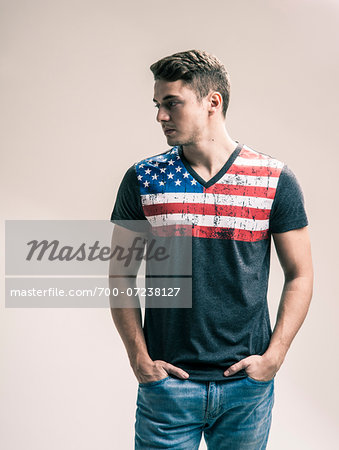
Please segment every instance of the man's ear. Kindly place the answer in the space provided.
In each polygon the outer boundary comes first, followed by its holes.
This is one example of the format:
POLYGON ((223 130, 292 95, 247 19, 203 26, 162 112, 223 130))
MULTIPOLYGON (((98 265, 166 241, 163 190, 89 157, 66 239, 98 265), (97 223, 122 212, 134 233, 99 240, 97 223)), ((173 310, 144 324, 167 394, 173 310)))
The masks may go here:
POLYGON ((215 91, 209 94, 209 100, 210 106, 209 111, 211 114, 215 114, 217 111, 222 110, 222 105, 223 103, 222 96, 219 92, 215 91))

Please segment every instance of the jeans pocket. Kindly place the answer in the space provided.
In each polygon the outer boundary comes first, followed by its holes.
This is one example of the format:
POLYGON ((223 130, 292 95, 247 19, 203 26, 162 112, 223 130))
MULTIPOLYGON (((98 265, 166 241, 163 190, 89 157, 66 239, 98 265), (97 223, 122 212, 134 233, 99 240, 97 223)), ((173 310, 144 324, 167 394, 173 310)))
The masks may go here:
POLYGON ((163 383, 171 377, 169 375, 159 380, 148 382, 143 383, 139 383, 139 387, 150 387, 159 385, 163 383))
POLYGON ((266 386, 270 384, 274 381, 274 378, 273 378, 270 380, 265 381, 261 380, 257 380, 247 375, 247 376, 246 380, 251 383, 254 384, 259 385, 266 386))

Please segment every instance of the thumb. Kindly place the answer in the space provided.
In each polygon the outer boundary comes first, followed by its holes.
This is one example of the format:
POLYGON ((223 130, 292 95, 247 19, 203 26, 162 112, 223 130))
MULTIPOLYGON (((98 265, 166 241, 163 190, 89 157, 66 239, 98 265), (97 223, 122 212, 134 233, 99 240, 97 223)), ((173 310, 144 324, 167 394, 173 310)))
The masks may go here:
POLYGON ((224 373, 225 376, 229 376, 233 375, 241 370, 246 369, 249 365, 249 358, 251 357, 247 357, 243 359, 229 367, 224 373))

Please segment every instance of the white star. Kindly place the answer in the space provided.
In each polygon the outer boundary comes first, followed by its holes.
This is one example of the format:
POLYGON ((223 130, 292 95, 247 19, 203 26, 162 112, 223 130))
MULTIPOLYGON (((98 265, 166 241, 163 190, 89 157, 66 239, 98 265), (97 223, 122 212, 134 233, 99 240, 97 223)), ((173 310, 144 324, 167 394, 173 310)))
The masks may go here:
POLYGON ((195 179, 193 179, 192 181, 191 179, 191 184, 193 185, 197 185, 195 184, 197 183, 195 179))
POLYGON ((173 165, 174 163, 174 161, 172 159, 168 161, 169 166, 170 165, 173 165))
POLYGON ((155 173, 152 177, 153 180, 156 180, 158 177, 157 173, 156 175, 155 173))
POLYGON ((164 181, 160 181, 159 184, 160 186, 164 186, 165 184, 165 182, 164 181))
POLYGON ((154 166, 157 167, 158 167, 159 163, 157 162, 155 162, 154 166))
POLYGON ((180 157, 181 156, 177 155, 177 159, 180 159, 180 157))
POLYGON ((169 173, 168 176, 169 179, 173 179, 173 176, 175 176, 171 173, 169 173))
POLYGON ((142 175, 138 175, 138 177, 137 177, 139 181, 144 177, 142 175))
POLYGON ((175 185, 179 185, 180 187, 181 181, 182 180, 176 180, 175 183, 175 185))
POLYGON ((151 172, 151 170, 149 168, 145 170, 146 175, 147 174, 150 174, 151 172))
POLYGON ((140 164, 139 167, 139 168, 143 168, 144 166, 144 164, 140 164))
POLYGON ((147 181, 146 181, 142 184, 144 184, 144 187, 148 187, 149 186, 149 182, 147 181))
POLYGON ((154 161, 151 159, 149 159, 148 162, 152 163, 154 161))
POLYGON ((166 169, 166 167, 164 168, 160 168, 160 172, 163 173, 165 173, 166 169))
POLYGON ((179 166, 177 167, 176 168, 176 172, 181 172, 182 168, 179 166))
POLYGON ((184 178, 188 178, 189 176, 188 172, 185 172, 183 175, 184 178))

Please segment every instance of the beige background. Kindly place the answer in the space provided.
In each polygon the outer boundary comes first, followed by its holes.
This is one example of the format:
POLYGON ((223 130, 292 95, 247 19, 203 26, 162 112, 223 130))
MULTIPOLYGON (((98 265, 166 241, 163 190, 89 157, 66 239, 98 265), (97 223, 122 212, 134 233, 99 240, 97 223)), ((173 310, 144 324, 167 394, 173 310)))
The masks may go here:
MULTIPOLYGON (((337 178, 338 156, 339 2, 335 0, 314 0, 160 1, 58 0, 0 0, 1 90, 1 212, 2 244, 4 239, 4 219, 109 219, 118 186, 125 171, 136 160, 167 150, 167 144, 157 123, 151 99, 153 83, 149 65, 161 57, 177 51, 200 48, 218 55, 231 73, 232 91, 227 126, 233 138, 284 161, 293 169, 303 187, 309 216, 316 273, 315 294, 309 315, 276 379, 276 402, 269 446, 273 450, 335 449, 338 444, 338 324, 338 241, 336 230, 338 221, 337 178)), ((137 384, 108 309, 5 309, 2 294, 1 321, 0 446, 7 450, 55 450, 132 449, 137 384)), ((272 267, 269 302, 274 318, 282 283, 282 274, 275 258, 272 267)), ((4 257, 2 252, 1 262, 2 280, 4 273, 4 257)))

